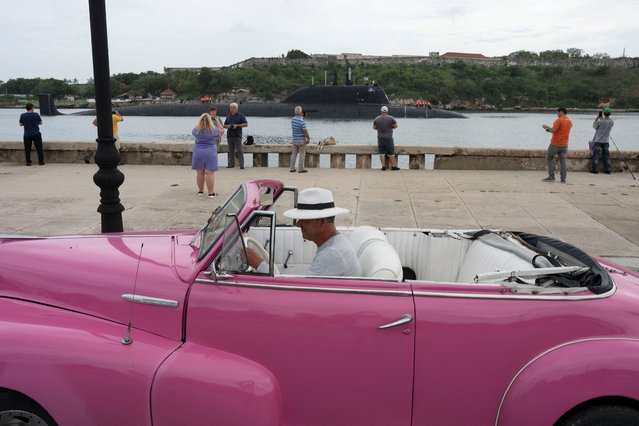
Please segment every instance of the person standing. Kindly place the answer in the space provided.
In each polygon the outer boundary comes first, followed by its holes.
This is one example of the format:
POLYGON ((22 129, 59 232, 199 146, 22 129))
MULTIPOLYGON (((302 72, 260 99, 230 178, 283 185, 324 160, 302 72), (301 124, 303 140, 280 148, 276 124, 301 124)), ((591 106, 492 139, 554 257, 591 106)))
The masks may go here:
MULTIPOLYGON (((218 116, 217 115, 217 109, 214 105, 209 108, 209 113, 213 122, 214 126, 219 128, 223 128, 223 126, 218 116)), ((219 145, 220 143, 221 145, 223 132, 221 132, 218 137, 218 141, 217 146, 219 150, 219 145)))
MULTIPOLYGON (((112 110, 112 129, 113 137, 115 140, 115 146, 118 151, 120 150, 120 145, 118 123, 123 122, 123 118, 117 110, 112 110)), ((97 118, 93 120, 93 125, 98 127, 97 118)))
POLYGON ((303 110, 301 106, 295 106, 295 116, 291 119, 292 135, 292 151, 290 167, 290 172, 296 172, 295 163, 297 155, 299 154, 298 173, 307 173, 305 166, 305 158, 307 146, 310 142, 310 136, 305 122, 303 116, 303 110))
POLYGON ((599 172, 598 161, 599 154, 601 151, 604 165, 604 173, 609 174, 611 173, 611 164, 609 150, 609 141, 611 129, 614 125, 614 121, 610 117, 612 111, 610 108, 606 108, 602 111, 600 111, 593 124, 593 128, 596 130, 593 139, 594 145, 593 149, 592 164, 590 172, 596 174, 599 172))
POLYGON ((203 113, 197 121, 196 127, 192 129, 192 134, 195 138, 192 159, 192 170, 197 170, 196 179, 198 190, 197 196, 203 196, 204 184, 206 183, 209 198, 216 197, 218 194, 214 192, 214 172, 218 170, 217 143, 224 130, 219 120, 214 124, 212 118, 208 113, 203 113))
POLYGON ((19 121, 20 126, 24 127, 24 134, 23 138, 26 164, 26 166, 31 166, 31 149, 33 143, 37 152, 39 165, 44 165, 44 159, 42 138, 39 127, 43 123, 40 115, 34 111, 34 104, 30 103, 26 103, 26 112, 21 114, 19 121))
POLYGON ((388 106, 381 106, 381 114, 374 119, 373 125, 373 129, 377 130, 378 136, 378 149, 381 165, 381 170, 386 171, 386 163, 385 158, 389 156, 392 171, 401 170, 397 166, 397 161, 395 157, 394 150, 393 129, 399 127, 394 117, 388 114, 388 106))
POLYGON ((566 164, 567 150, 570 132, 572 127, 572 122, 568 117, 566 108, 561 107, 557 109, 557 117, 552 126, 542 125, 545 131, 553 134, 547 152, 546 157, 548 176, 542 180, 546 182, 551 182, 555 181, 555 173, 554 156, 558 155, 560 164, 560 178, 562 183, 566 183, 566 177, 567 173, 566 164))
POLYGON ((248 125, 246 118, 242 113, 238 111, 238 103, 230 103, 230 113, 226 118, 224 124, 224 128, 228 129, 227 137, 228 149, 228 168, 233 168, 235 164, 235 156, 237 156, 239 161, 239 168, 244 170, 244 160, 242 148, 242 128, 247 127, 248 125))

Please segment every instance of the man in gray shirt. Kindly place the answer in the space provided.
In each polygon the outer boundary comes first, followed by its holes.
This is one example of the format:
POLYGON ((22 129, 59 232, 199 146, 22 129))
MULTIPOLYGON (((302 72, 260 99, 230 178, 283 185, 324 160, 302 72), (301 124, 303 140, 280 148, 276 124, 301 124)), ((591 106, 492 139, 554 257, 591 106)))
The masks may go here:
MULTIPOLYGON (((316 254, 305 275, 320 276, 362 276, 361 268, 353 247, 348 239, 337 231, 334 220, 336 215, 348 213, 347 209, 335 207, 332 191, 321 188, 309 188, 299 192, 297 207, 284 212, 284 216, 297 220, 297 224, 301 229, 303 238, 314 242, 317 246, 316 254)), ((259 272, 268 273, 268 264, 251 248, 247 248, 247 263, 259 272)))
POLYGON ((382 164, 381 170, 386 171, 386 164, 385 157, 390 157, 391 171, 399 170, 395 156, 394 150, 393 129, 399 127, 394 117, 388 114, 388 106, 382 106, 380 115, 376 117, 373 123, 373 129, 377 130, 378 136, 378 150, 381 164, 382 164))
POLYGON ((601 152, 602 154, 604 166, 604 173, 609 174, 611 173, 611 166, 609 150, 609 141, 611 129, 614 125, 614 121, 610 117, 612 112, 610 108, 606 108, 598 114, 598 116, 593 123, 593 127, 596 131, 593 140, 594 144, 591 168, 591 173, 599 173, 598 162, 599 153, 601 152))

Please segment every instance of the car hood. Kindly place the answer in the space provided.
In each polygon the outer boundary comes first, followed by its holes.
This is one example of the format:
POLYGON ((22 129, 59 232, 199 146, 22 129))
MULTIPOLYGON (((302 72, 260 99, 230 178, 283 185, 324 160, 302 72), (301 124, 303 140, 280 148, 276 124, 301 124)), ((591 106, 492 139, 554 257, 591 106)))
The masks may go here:
POLYGON ((22 238, 0 238, 0 297, 11 297, 66 309, 118 322, 168 337, 179 339, 182 333, 182 315, 188 284, 180 276, 187 276, 195 261, 196 252, 188 243, 194 232, 176 233, 151 233, 86 235, 70 237, 22 238), (170 301, 166 304, 133 303, 130 298, 138 300, 142 297, 170 301))

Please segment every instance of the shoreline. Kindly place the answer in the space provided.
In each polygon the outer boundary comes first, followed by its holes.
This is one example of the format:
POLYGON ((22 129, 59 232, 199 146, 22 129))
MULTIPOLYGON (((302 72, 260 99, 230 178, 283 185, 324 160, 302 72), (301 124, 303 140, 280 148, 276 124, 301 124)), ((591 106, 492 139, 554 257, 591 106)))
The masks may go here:
MULTIPOLYGON (((487 113, 491 112, 498 113, 544 113, 556 111, 557 106, 549 107, 519 107, 494 108, 475 108, 471 109, 462 107, 456 108, 434 108, 443 111, 453 111, 462 113, 466 112, 473 113, 487 113)), ((161 106, 172 105, 197 105, 208 106, 208 103, 194 102, 171 102, 156 100, 157 101, 135 102, 125 102, 113 101, 114 107, 133 107, 153 105, 161 106)), ((88 103, 80 103, 82 104, 64 105, 56 105, 57 110, 76 109, 94 110, 95 106, 88 103)), ((580 108, 566 107, 570 113, 596 113, 602 109, 599 108, 580 108)), ((623 113, 639 113, 639 108, 635 108, 617 109, 612 107, 616 114, 623 113)), ((281 105, 283 102, 259 102, 238 102, 240 106, 250 104, 281 105)), ((0 109, 12 109, 23 110, 25 105, 0 105, 0 109)), ((392 102, 388 104, 398 107, 415 107, 415 105, 409 104, 398 104, 392 102)), ((35 103, 38 100, 30 100, 35 103)), ((39 110, 36 103, 36 110, 39 110)))

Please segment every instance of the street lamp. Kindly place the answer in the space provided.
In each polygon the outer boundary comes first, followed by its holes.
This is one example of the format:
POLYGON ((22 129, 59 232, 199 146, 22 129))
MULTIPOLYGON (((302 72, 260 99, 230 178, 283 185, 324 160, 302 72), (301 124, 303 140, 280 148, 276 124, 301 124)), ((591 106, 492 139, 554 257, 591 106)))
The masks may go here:
POLYGON ((116 149, 112 126, 112 114, 110 90, 110 79, 105 0, 89 0, 89 7, 94 77, 98 137, 96 141, 98 145, 94 159, 99 168, 93 177, 94 182, 100 189, 100 204, 97 210, 101 215, 101 233, 123 232, 122 212, 125 208, 120 202, 118 187, 124 182, 124 174, 117 168, 120 158, 120 152, 116 149))

